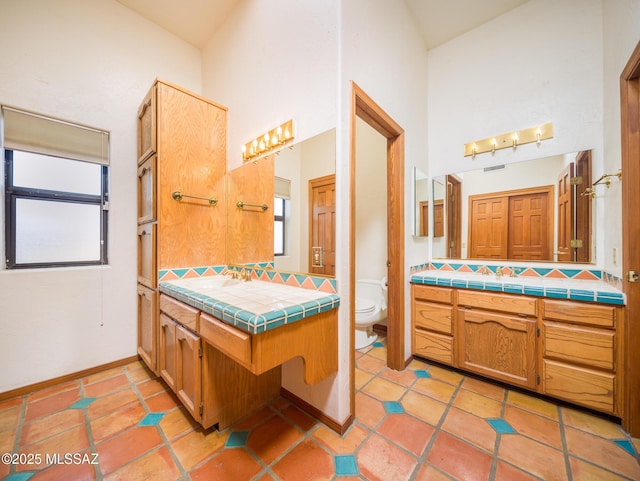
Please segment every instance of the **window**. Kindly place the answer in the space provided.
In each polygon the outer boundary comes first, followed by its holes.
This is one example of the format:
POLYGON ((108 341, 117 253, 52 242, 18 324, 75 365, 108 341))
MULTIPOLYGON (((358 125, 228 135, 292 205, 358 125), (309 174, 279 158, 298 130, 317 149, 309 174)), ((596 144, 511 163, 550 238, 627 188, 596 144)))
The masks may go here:
POLYGON ((5 226, 5 256, 7 269, 107 264, 108 180, 108 133, 24 112, 2 106, 4 134, 5 226))
POLYGON ((291 191, 290 180, 281 178, 276 176, 274 188, 275 193, 274 202, 274 256, 285 256, 286 222, 288 215, 288 205, 291 191))
POLYGON ((285 204, 286 200, 282 198, 276 197, 274 199, 274 256, 283 256, 285 253, 285 204))

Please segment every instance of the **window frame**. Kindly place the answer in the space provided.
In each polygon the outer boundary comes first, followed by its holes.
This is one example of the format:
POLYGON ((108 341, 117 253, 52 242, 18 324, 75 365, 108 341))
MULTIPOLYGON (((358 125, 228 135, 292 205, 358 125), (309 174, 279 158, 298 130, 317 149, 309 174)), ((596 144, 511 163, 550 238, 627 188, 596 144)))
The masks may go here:
POLYGON ((275 223, 279 221, 282 222, 282 253, 276 253, 274 247, 274 257, 281 256, 285 256, 286 254, 286 203, 288 199, 282 197, 274 196, 274 211, 275 213, 275 201, 278 200, 282 202, 282 215, 277 215, 274 213, 274 234, 275 232, 275 223))
MULTIPOLYGON (((109 200, 109 165, 101 165, 101 191, 99 195, 86 194, 18 186, 13 185, 13 154, 15 149, 4 148, 5 212, 5 269, 10 270, 19 269, 87 266, 103 265, 108 264, 108 222, 109 200), (28 263, 17 263, 16 258, 16 236, 17 230, 16 205, 17 199, 25 199, 52 202, 62 202, 75 204, 96 205, 100 207, 100 259, 85 261, 59 261, 28 263)), ((83 161, 64 157, 65 159, 77 162, 85 162, 83 161)))

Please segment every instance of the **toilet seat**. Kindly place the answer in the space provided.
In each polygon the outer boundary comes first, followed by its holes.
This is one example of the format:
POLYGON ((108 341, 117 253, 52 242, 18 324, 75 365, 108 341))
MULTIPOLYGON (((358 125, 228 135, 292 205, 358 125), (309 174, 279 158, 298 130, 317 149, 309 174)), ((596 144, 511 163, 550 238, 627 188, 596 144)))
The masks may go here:
POLYGON ((373 312, 376 308, 375 302, 368 299, 362 299, 356 298, 355 312, 359 314, 368 314, 373 312))

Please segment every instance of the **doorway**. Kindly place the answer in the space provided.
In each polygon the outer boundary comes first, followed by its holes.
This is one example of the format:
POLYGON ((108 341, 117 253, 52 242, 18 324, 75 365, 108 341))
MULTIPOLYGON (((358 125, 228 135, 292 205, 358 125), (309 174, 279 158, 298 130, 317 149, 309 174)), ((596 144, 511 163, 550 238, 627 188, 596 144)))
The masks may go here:
POLYGON ((318 274, 330 276, 335 276, 335 173, 326 176, 309 180, 309 244, 308 248, 309 254, 309 271, 313 274, 318 274))
POLYGON ((387 338, 387 366, 392 369, 404 370, 406 361, 404 356, 405 346, 404 340, 405 334, 404 307, 405 298, 404 254, 404 130, 385 112, 356 84, 352 81, 351 86, 350 142, 350 238, 349 254, 350 264, 350 345, 351 385, 350 389, 351 413, 355 413, 355 281, 355 219, 356 207, 355 202, 356 156, 355 147, 356 117, 361 119, 387 139, 387 264, 388 292, 387 338))
POLYGON ((626 347, 624 355, 625 389, 625 398, 624 415, 622 421, 623 428, 634 437, 640 436, 640 357, 637 353, 640 342, 640 323, 636 322, 640 314, 640 281, 632 282, 626 276, 633 271, 640 271, 640 250, 636 248, 640 234, 640 222, 637 214, 640 210, 640 42, 636 47, 621 75, 621 123, 622 145, 622 227, 623 269, 623 289, 627 300, 625 316, 625 333, 626 347))

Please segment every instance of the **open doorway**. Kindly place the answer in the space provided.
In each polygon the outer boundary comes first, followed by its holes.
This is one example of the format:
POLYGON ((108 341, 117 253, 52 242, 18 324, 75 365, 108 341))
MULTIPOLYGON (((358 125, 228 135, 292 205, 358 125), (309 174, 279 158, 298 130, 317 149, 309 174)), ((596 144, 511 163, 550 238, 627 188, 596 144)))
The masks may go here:
POLYGON ((349 249, 350 269, 350 307, 351 397, 351 412, 355 414, 355 345, 354 341, 355 327, 355 294, 356 272, 355 267, 356 245, 355 230, 356 208, 356 151, 356 117, 364 121, 386 139, 387 163, 386 168, 387 180, 386 184, 387 240, 387 273, 388 285, 387 296, 388 300, 387 319, 387 366, 398 371, 405 368, 405 341, 404 298, 405 289, 404 270, 404 130, 366 94, 362 89, 352 82, 351 87, 350 150, 350 245, 349 249))

